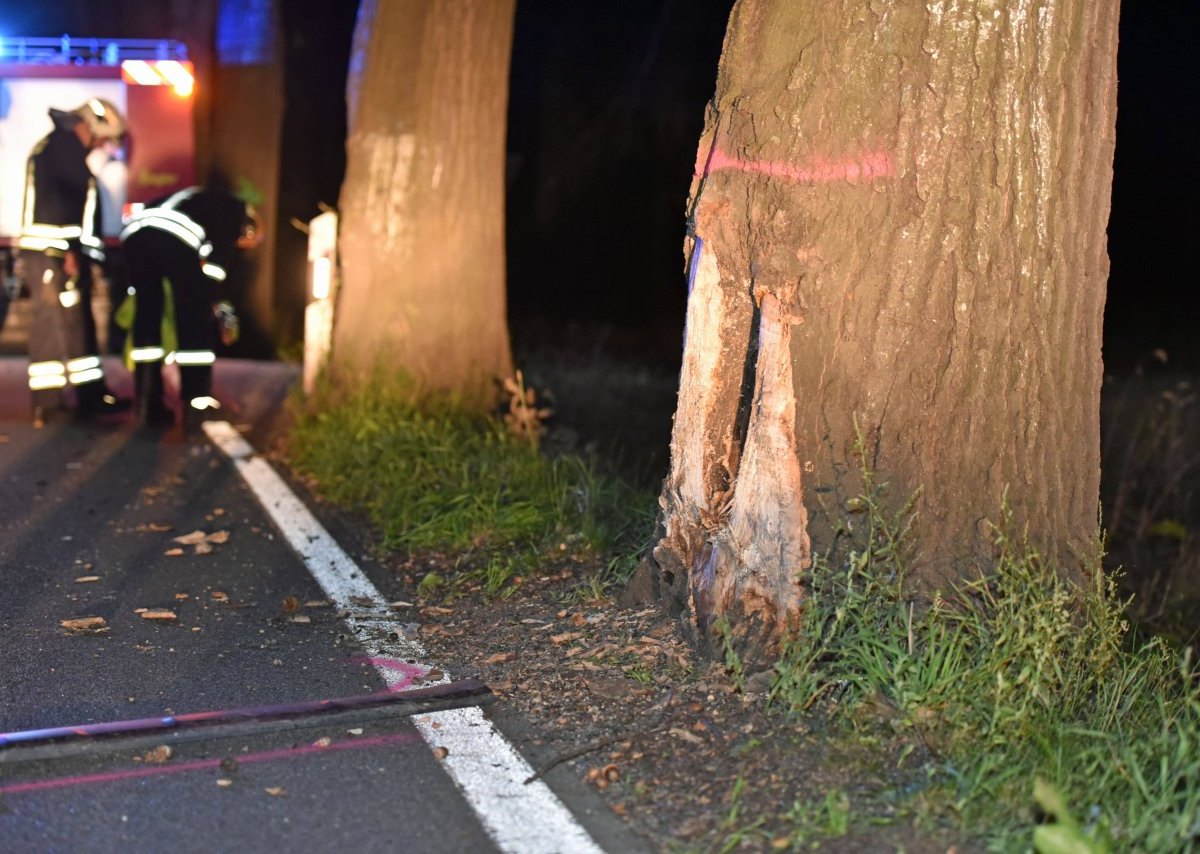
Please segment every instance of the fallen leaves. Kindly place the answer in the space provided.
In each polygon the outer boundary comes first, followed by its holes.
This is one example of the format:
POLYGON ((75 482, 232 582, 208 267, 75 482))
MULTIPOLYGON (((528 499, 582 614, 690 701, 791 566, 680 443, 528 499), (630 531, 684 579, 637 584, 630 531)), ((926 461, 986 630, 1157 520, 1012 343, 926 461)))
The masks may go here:
POLYGON ((145 753, 134 757, 134 760, 151 764, 163 764, 169 761, 174 755, 174 750, 168 745, 164 744, 153 748, 145 753))
POLYGON ((96 575, 87 575, 85 576, 80 576, 75 578, 75 583, 91 583, 100 581, 100 576, 96 575))
POLYGON ((173 621, 177 619, 177 615, 174 611, 163 608, 154 608, 150 609, 140 608, 135 610, 143 619, 161 621, 173 621))
POLYGON ((496 653, 488 657, 483 663, 486 665, 491 665, 503 663, 513 660, 516 656, 515 653, 509 652, 503 652, 501 653, 496 653))
POLYGON ((60 621, 61 626, 66 629, 68 634, 75 635, 97 634, 106 633, 109 629, 104 618, 96 616, 90 616, 79 618, 69 619, 60 621))
POLYGON ((275 787, 265 787, 264 791, 269 795, 275 797, 282 797, 287 795, 287 791, 285 787, 277 786, 275 787))
POLYGON ((585 774, 585 780, 591 783, 601 790, 606 789, 612 783, 618 782, 621 776, 618 767, 614 764, 609 764, 602 767, 593 767, 585 774))
POLYGON ((435 747, 432 752, 435 758, 439 760, 444 760, 449 754, 449 749, 443 746, 435 747))
MULTIPOLYGON (((172 541, 183 546, 192 546, 195 554, 208 554, 212 553, 214 545, 219 545, 228 542, 230 535, 227 530, 220 530, 210 533, 198 529, 189 533, 172 538, 172 541)), ((184 554, 183 549, 176 547, 164 553, 168 556, 178 556, 184 554)))

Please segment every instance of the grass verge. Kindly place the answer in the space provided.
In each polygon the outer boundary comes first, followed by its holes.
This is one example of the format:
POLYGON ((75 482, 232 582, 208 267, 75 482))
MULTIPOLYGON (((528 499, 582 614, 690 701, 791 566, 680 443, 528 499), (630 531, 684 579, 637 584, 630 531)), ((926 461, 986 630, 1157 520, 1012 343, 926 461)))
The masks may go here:
MULTIPOLYGON (((1045 852, 1187 851, 1200 844, 1200 686, 1189 655, 1181 656, 1160 639, 1137 643, 1131 634, 1113 584, 1093 567, 1094 589, 1069 587, 1038 553, 1003 529, 997 530, 993 571, 922 607, 906 597, 904 582, 905 521, 885 518, 874 497, 864 495, 858 533, 863 546, 839 566, 819 562, 811 574, 811 595, 801 631, 788 642, 778 664, 769 700, 786 716, 824 715, 834 737, 848 744, 868 745, 882 760, 873 794, 855 805, 871 821, 908 819, 958 828, 996 850, 1037 850, 1045 852)), ((794 848, 810 833, 797 827, 794 848)))
MULTIPOLYGON (((310 399, 296 406, 296 422, 291 435, 291 458, 298 471, 315 481, 324 497, 339 504, 364 510, 380 532, 382 549, 395 553, 448 552, 468 570, 457 577, 478 577, 488 594, 505 593, 523 575, 577 558, 605 562, 614 582, 628 563, 615 556, 634 552, 652 525, 653 498, 602 472, 595 462, 574 454, 547 458, 532 442, 510 436, 501 420, 467 413, 448 398, 423 395, 405 378, 380 376, 345 393, 323 386, 310 399)), ((433 595, 448 579, 430 572, 421 591, 433 595)))

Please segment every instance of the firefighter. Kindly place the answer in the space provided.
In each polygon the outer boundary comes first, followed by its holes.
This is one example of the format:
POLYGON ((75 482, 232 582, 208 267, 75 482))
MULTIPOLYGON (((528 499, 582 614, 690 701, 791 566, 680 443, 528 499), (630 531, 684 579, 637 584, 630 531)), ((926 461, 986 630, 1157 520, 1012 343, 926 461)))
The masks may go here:
POLYGON ((77 413, 84 415, 101 415, 128 410, 129 402, 118 399, 105 384, 91 304, 92 282, 91 263, 105 260, 100 236, 97 184, 85 161, 91 149, 124 136, 125 121, 115 106, 101 99, 91 99, 74 111, 49 110, 54 129, 34 147, 27 164, 22 226, 18 242, 22 274, 29 287, 33 304, 29 348, 28 382, 33 402, 34 425, 41 428, 49 412, 62 406, 63 389, 74 388, 77 413))
POLYGON ((254 248, 261 241, 261 224, 253 208, 232 194, 220 190, 191 187, 154 202, 127 219, 121 237, 133 310, 131 344, 126 353, 134 368, 136 415, 144 426, 170 426, 176 415, 163 401, 162 365, 174 362, 179 371, 184 427, 190 430, 221 407, 212 394, 212 372, 217 334, 227 346, 237 339, 237 319, 229 302, 219 300, 219 287, 238 250, 254 248))

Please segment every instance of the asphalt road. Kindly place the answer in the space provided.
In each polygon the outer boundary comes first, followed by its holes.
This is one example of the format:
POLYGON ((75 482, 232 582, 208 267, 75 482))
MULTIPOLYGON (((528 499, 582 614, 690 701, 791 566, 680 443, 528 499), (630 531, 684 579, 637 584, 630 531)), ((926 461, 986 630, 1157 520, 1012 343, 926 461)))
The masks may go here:
MULTIPOLYGON (((1 358, 0 380, 0 732, 371 694, 385 687, 333 606, 322 606, 325 595, 224 457, 204 439, 141 432, 127 418, 103 425, 62 419, 36 431, 29 424, 23 358, 1 358), (72 634, 61 621, 103 617, 104 632, 72 634), (207 549, 174 540, 197 530, 210 537, 207 549), (146 620, 138 609, 169 609, 175 620, 146 620)), ((496 847, 409 718, 399 717, 296 731, 270 731, 177 744, 173 758, 160 764, 142 758, 155 739, 106 741, 104 753, 9 761, 0 747, 0 851, 489 851, 496 847)), ((263 447, 280 423, 279 411, 298 370, 281 364, 227 361, 217 365, 217 396, 230 403, 227 416, 263 447)), ((628 850, 634 844, 587 792, 560 778, 560 795, 606 850, 628 850)), ((128 377, 112 362, 108 371, 119 390, 128 391, 128 377)))

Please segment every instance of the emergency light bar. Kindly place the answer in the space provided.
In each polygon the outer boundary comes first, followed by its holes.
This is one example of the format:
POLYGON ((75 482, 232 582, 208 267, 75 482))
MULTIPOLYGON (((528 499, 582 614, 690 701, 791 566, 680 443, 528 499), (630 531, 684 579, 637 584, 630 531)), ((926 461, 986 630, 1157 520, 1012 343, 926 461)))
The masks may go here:
POLYGON ((0 37, 0 62, 26 64, 118 65, 127 60, 172 60, 183 62, 187 60, 187 50, 184 44, 174 40, 76 38, 65 35, 57 38, 29 37, 0 37))

